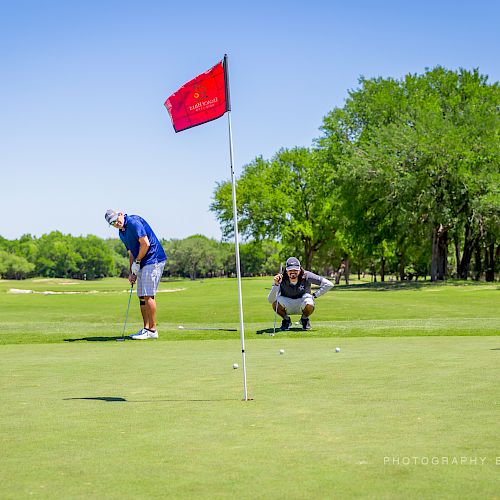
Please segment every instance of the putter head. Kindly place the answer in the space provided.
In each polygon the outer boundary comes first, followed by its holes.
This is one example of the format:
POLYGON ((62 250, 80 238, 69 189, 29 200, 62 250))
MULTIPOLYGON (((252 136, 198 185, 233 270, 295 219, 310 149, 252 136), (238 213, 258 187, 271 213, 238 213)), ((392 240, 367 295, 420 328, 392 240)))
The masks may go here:
POLYGON ((126 339, 123 338, 119 338, 115 340, 118 342, 122 342, 126 339))

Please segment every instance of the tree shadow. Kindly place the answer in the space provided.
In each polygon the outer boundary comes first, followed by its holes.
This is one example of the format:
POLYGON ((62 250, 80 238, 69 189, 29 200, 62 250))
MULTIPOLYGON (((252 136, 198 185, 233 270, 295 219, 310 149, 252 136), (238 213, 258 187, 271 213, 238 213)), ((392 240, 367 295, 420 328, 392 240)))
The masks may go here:
POLYGON ((363 283, 356 282, 356 280, 351 280, 351 284, 339 284, 335 286, 335 292, 364 291, 381 291, 404 290, 409 290, 434 289, 438 287, 448 287, 452 286, 459 287, 476 286, 484 284, 487 285, 492 283, 485 283, 474 281, 470 281, 450 279, 444 281, 416 280, 409 280, 382 281, 363 283))
MULTIPOLYGON (((71 342, 86 341, 93 342, 91 341, 98 342, 115 341, 123 339, 121 335, 119 336, 106 337, 102 336, 92 337, 76 338, 64 339, 64 342, 71 342)), ((129 338, 124 336, 124 340, 132 340, 129 338)))
POLYGON ((400 290, 404 289, 409 290, 418 290, 438 285, 429 281, 393 281, 391 282, 385 281, 383 282, 360 283, 347 285, 343 284, 336 285, 335 290, 337 292, 360 291, 385 291, 400 290))

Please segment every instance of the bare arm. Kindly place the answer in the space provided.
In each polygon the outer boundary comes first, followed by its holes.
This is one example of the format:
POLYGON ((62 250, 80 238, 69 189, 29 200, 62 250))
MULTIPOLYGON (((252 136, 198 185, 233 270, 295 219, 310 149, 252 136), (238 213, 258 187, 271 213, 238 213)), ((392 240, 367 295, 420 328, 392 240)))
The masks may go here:
POLYGON ((139 238, 140 247, 139 252, 136 258, 136 260, 142 260, 145 256, 148 251, 150 246, 150 243, 147 235, 143 237, 139 238))

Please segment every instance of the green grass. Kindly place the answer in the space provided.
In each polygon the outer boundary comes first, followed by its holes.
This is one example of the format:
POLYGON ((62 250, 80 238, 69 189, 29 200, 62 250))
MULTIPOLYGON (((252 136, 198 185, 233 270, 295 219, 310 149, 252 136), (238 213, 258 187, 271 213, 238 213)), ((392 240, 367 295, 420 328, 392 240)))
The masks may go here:
MULTIPOLYGON (((317 309, 311 318, 314 328, 307 337, 451 335, 497 335, 500 330, 500 287, 495 284, 474 284, 463 282, 451 285, 415 284, 402 287, 397 284, 367 284, 339 287, 317 300, 317 309)), ((121 334, 128 300, 129 287, 127 280, 111 279, 91 282, 55 280, 0 281, 0 344, 13 343, 60 342, 66 339, 112 337, 121 334), (9 293, 10 289, 22 289, 39 292, 29 294, 9 293), (44 292, 58 292, 61 294, 44 294, 44 292)), ((238 338, 239 332, 189 332, 188 327, 227 328, 239 328, 238 302, 236 280, 232 279, 197 280, 182 280, 162 282, 157 299, 161 340, 238 338), (178 329, 179 325, 187 327, 184 332, 178 329)), ((274 315, 267 299, 271 278, 243 279, 245 331, 250 338, 261 332, 266 336, 273 327, 274 315)), ((135 291, 129 317, 128 333, 132 333, 142 327, 135 291)), ((293 330, 280 336, 296 337, 304 334, 293 330)))
MULTIPOLYGON (((249 397, 254 400, 243 402, 242 371, 230 368, 235 361, 241 365, 239 332, 179 330, 177 326, 239 328, 236 284, 234 280, 179 281, 162 283, 162 290, 183 290, 158 294, 160 334, 159 341, 113 342, 121 333, 128 297, 127 281, 117 280, 64 284, 64 280, 12 282, 0 281, 0 379, 1 473, 0 498, 249 498, 317 499, 326 498, 500 498, 499 400, 500 386, 499 289, 495 285, 456 283, 450 285, 376 286, 367 284, 338 288, 318 300, 311 332, 293 331, 269 337, 274 315, 266 300, 270 278, 243 280, 249 397), (95 293, 50 295, 6 293, 14 287, 40 291, 99 291, 95 293)), ((132 299, 129 334, 140 326, 136 298, 132 299)))

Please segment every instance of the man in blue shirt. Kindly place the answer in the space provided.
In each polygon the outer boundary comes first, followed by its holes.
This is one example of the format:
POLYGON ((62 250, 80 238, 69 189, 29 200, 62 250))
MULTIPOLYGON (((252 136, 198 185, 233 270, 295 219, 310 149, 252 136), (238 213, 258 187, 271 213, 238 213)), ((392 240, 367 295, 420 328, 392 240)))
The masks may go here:
POLYGON ((106 221, 119 230, 119 237, 127 249, 130 261, 129 281, 133 285, 137 280, 137 292, 140 302, 141 313, 143 318, 144 326, 140 331, 130 337, 135 340, 140 340, 152 338, 158 338, 156 323, 156 304, 155 297, 167 258, 160 242, 147 222, 141 217, 137 215, 130 215, 110 209, 105 214, 106 221))

